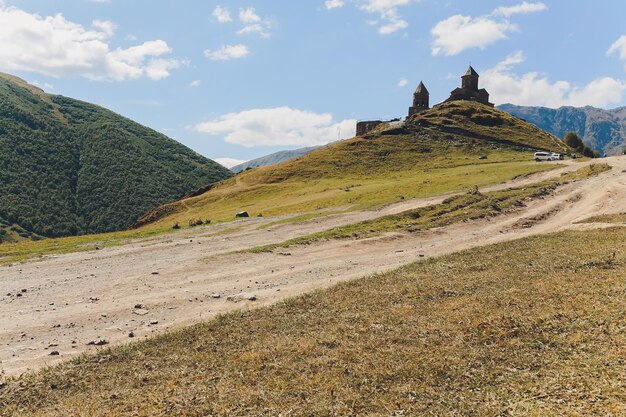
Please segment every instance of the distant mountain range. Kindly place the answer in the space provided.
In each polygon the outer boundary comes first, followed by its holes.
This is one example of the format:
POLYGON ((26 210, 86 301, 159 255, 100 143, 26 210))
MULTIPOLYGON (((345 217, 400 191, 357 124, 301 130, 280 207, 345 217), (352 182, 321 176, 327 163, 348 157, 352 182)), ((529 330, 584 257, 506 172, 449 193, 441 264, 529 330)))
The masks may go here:
POLYGON ((497 107, 501 110, 518 117, 562 139, 567 132, 573 131, 583 138, 584 143, 598 151, 601 155, 605 154, 609 155, 622 154, 626 149, 626 107, 609 110, 600 109, 589 106, 580 108, 572 107, 562 107, 555 109, 542 107, 520 106, 509 104, 505 104, 497 107))
POLYGON ((235 166, 231 168, 231 172, 238 173, 247 169, 252 168, 276 164, 294 159, 307 154, 323 147, 325 145, 319 146, 307 147, 298 149, 281 151, 251 160, 235 166))
POLYGON ((14 76, 0 73, 0 243, 30 238, 63 236, 114 231, 128 228, 144 213, 202 186, 232 176, 230 171, 162 134, 98 106, 58 95, 50 95, 14 76))

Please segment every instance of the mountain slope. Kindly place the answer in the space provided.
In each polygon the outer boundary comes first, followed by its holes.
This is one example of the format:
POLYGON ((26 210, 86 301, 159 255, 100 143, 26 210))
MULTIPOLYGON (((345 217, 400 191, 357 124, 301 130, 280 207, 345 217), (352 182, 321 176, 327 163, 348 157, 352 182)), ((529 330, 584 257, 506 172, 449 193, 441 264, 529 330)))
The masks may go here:
POLYGON ((230 220, 237 211, 245 210, 253 214, 272 215, 313 211, 323 209, 350 209, 372 207, 407 197, 421 197, 455 191, 474 186, 497 183, 515 176, 550 168, 533 162, 532 151, 538 148, 568 153, 568 148, 558 139, 532 125, 496 109, 469 102, 443 104, 413 117, 401 128, 392 128, 384 125, 364 137, 357 137, 329 145, 294 160, 243 172, 233 178, 206 189, 204 193, 159 208, 143 216, 135 226, 155 225, 166 226, 176 222, 185 224, 192 219, 230 220))
POLYGON ((21 238, 41 236, 51 237, 119 230, 127 228, 144 212, 174 199, 204 184, 221 180, 231 175, 229 171, 163 135, 98 106, 60 96, 49 95, 15 77, 4 74, 0 76, 0 228, 6 231, 0 234, 0 242, 10 234, 6 230, 20 230, 21 238))
POLYGON ((569 131, 573 131, 583 138, 584 143, 596 150, 601 154, 613 155, 623 153, 626 149, 626 107, 609 110, 605 110, 587 106, 582 108, 568 107, 562 107, 555 109, 542 107, 520 106, 505 104, 497 107, 500 109, 534 124, 540 128, 549 132, 560 138, 564 137, 569 131))
POLYGON ((238 173, 249 168, 253 168, 275 164, 295 159, 299 157, 307 154, 323 147, 324 146, 315 146, 311 147, 308 147, 291 150, 280 151, 239 164, 231 168, 231 172, 238 173))

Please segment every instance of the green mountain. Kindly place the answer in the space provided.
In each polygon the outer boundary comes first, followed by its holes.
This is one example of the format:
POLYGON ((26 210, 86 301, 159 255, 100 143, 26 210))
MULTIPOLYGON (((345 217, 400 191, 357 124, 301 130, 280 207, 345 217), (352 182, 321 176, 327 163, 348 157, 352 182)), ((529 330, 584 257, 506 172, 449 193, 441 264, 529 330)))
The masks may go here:
POLYGON ((572 107, 562 107, 555 109, 542 107, 520 106, 509 104, 498 106, 499 109, 523 119, 561 138, 571 131, 575 132, 583 139, 584 143, 600 153, 610 155, 621 154, 626 151, 626 107, 608 110, 600 109, 589 106, 580 108, 572 107))
POLYGON ((16 77, 0 73, 0 242, 22 238, 51 237, 104 232, 126 229, 142 214, 203 185, 221 180, 232 175, 227 169, 161 134, 98 106, 61 96, 50 95, 16 77))

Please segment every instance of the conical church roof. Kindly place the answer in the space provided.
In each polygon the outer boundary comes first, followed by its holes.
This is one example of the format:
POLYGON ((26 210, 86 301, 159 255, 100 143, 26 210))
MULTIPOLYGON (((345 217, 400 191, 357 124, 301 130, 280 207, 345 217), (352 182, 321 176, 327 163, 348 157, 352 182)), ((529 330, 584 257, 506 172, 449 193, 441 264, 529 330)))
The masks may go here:
POLYGON ((475 71, 471 65, 470 65, 467 70, 464 76, 472 75, 473 76, 479 76, 477 72, 475 71))
POLYGON ((424 93, 429 94, 429 93, 422 81, 420 81, 420 83, 415 91, 416 94, 420 93, 424 93))

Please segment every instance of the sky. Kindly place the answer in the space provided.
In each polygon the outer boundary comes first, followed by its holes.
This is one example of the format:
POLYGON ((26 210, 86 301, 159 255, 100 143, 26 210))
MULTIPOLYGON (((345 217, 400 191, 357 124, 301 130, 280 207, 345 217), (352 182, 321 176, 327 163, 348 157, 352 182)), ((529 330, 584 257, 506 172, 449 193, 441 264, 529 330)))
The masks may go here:
POLYGON ((591 1, 415 0, 0 0, 0 70, 19 76, 49 92, 98 104, 172 137, 205 156, 228 165, 282 150, 322 144, 353 136, 356 121, 405 117, 415 88, 422 80, 430 92, 431 105, 446 99, 470 63, 480 75, 480 86, 489 90, 493 102, 552 107, 590 105, 603 108, 626 106, 626 2, 619 0, 591 1))

